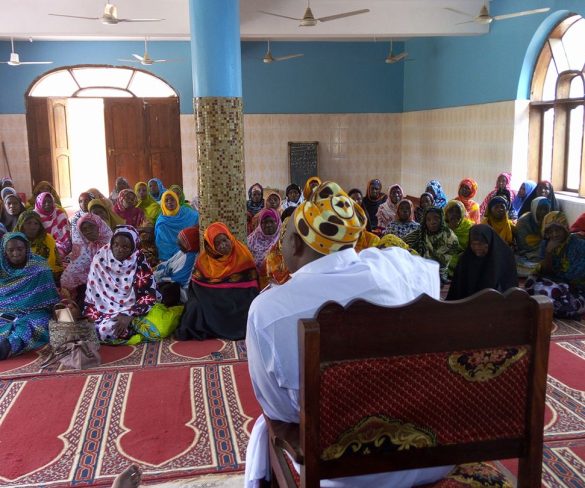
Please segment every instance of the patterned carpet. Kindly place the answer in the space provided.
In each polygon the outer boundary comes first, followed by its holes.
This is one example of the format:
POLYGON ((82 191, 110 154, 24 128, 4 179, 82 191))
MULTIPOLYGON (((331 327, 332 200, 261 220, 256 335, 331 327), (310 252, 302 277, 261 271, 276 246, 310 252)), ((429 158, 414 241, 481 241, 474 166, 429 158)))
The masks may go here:
POLYGON ((133 347, 101 347, 105 363, 99 368, 83 372, 56 369, 38 373, 43 351, 5 361, 0 372, 0 486, 22 487, 33 486, 110 485, 113 477, 134 461, 142 467, 144 482, 161 482, 211 473, 228 473, 242 470, 250 431, 260 409, 254 397, 248 373, 244 343, 214 341, 179 343, 170 341, 133 347))

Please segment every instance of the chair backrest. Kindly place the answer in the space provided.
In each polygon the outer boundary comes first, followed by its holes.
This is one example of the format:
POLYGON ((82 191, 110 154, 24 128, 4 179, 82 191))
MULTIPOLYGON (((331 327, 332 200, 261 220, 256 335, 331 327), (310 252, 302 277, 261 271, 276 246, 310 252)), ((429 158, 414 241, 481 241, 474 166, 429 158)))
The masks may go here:
POLYGON ((335 303, 325 304, 314 319, 299 321, 301 402, 300 442, 305 457, 301 470, 302 486, 320 486, 317 480, 370 473, 498 459, 520 458, 519 486, 540 486, 546 377, 553 306, 547 298, 531 297, 519 288, 502 294, 488 289, 462 301, 441 302, 424 295, 400 307, 382 307, 360 300, 343 307, 335 303))

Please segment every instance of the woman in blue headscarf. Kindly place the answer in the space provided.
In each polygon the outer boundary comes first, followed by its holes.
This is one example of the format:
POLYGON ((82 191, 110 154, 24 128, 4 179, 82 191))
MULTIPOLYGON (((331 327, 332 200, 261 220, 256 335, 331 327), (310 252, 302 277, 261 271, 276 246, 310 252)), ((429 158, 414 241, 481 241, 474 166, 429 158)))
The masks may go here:
POLYGON ((19 232, 11 232, 4 235, 1 242, 0 263, 0 360, 38 348, 47 343, 49 338, 48 329, 48 323, 52 313, 53 306, 58 302, 59 298, 52 273, 44 258, 31 253, 30 243, 24 234, 19 232))
POLYGON ((447 199, 446 195, 443 190, 441 184, 438 180, 432 180, 428 181, 425 192, 431 193, 434 198, 434 207, 440 208, 444 208, 447 203, 447 199))
POLYGON ((521 216, 520 212, 523 205, 526 200, 531 197, 537 186, 537 183, 531 180, 526 180, 520 187, 515 197, 512 202, 512 208, 519 219, 521 216))
POLYGON ((162 181, 158 178, 153 178, 148 181, 148 186, 149 192, 153 199, 160 204, 162 196, 166 190, 162 181))
POLYGON ((197 225, 199 221, 199 215, 197 211, 187 206, 181 206, 179 196, 169 190, 163 194, 160 201, 161 205, 162 213, 158 218, 155 225, 155 241, 158 252, 158 256, 161 261, 165 261, 171 258, 180 249, 177 240, 178 235, 183 229, 197 225))

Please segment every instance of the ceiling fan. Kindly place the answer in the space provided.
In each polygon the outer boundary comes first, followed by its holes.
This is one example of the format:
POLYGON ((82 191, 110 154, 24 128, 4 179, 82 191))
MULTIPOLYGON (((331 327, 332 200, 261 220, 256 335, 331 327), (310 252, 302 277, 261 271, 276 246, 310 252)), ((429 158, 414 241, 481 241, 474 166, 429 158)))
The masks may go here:
POLYGON ((147 48, 147 38, 145 38, 144 43, 144 52, 142 56, 134 53, 131 55, 136 59, 118 59, 118 61, 128 62, 133 63, 139 63, 146 66, 152 65, 156 63, 172 62, 179 61, 179 59, 153 59, 149 54, 147 48))
POLYGON ((361 14, 369 12, 369 9, 363 9, 346 12, 328 16, 316 18, 312 12, 310 5, 310 0, 307 0, 307 7, 302 18, 297 18, 275 13, 261 10, 259 12, 269 15, 283 18, 298 21, 300 22, 299 27, 309 27, 317 25, 318 22, 326 22, 361 14))
POLYGON ((482 6, 478 15, 476 16, 451 8, 445 8, 445 9, 471 18, 472 20, 462 23, 468 23, 475 22, 486 26, 495 20, 504 20, 517 17, 541 13, 547 12, 551 8, 542 8, 525 11, 516 12, 507 14, 492 16, 490 15, 487 2, 484 2, 483 6, 482 6))
POLYGON ((21 62, 18 54, 14 50, 14 42, 12 37, 11 39, 11 52, 10 57, 8 61, 0 61, 3 64, 7 64, 11 66, 28 65, 51 64, 54 62, 52 61, 35 61, 21 62))
POLYGON ((267 50, 262 60, 264 63, 269 64, 275 62, 287 60, 302 57, 305 55, 301 53, 297 54, 292 54, 278 57, 274 57, 271 52, 270 42, 268 39, 267 44, 267 50))
POLYGON ((401 61, 406 59, 407 58, 409 54, 405 51, 401 53, 395 54, 393 54, 393 42, 391 39, 390 44, 390 48, 388 56, 385 59, 385 63, 389 64, 393 64, 401 61))
POLYGON ((117 7, 113 4, 108 2, 105 5, 103 13, 100 17, 92 17, 61 14, 51 13, 48 15, 63 17, 90 20, 97 20, 106 25, 113 25, 124 22, 156 22, 166 20, 161 18, 138 18, 130 19, 118 17, 117 7))

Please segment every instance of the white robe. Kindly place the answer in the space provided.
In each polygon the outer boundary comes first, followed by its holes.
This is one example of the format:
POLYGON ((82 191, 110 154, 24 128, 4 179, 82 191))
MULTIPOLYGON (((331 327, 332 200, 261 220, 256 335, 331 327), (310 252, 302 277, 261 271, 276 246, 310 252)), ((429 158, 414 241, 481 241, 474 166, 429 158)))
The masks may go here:
MULTIPOLYGON (((357 298, 363 298, 373 303, 385 306, 404 304, 425 293, 438 300, 440 292, 438 263, 412 255, 400 248, 377 249, 369 248, 358 254, 352 249, 336 252, 313 261, 295 272, 286 284, 266 289, 252 303, 248 317, 246 341, 250 374, 256 396, 266 415, 271 419, 298 423, 300 410, 299 397, 299 351, 297 333, 297 323, 300 318, 313 318, 321 305, 328 301, 335 301, 343 305, 357 298)), ((321 486, 342 487, 383 487, 402 488, 432 482, 445 476, 452 467, 448 466, 321 481, 321 486)), ((269 478, 268 433, 266 424, 262 415, 254 426, 246 454, 246 488, 256 487, 259 479, 269 478)))

